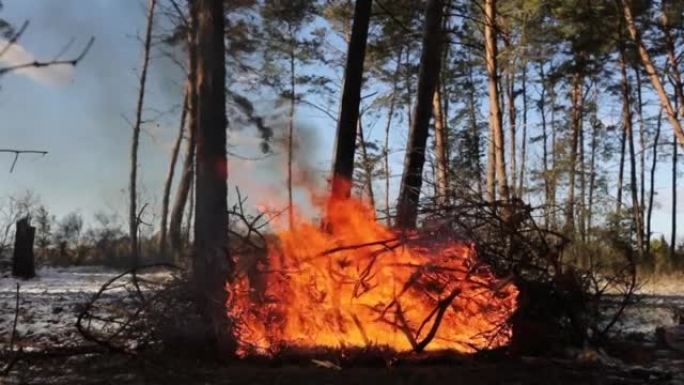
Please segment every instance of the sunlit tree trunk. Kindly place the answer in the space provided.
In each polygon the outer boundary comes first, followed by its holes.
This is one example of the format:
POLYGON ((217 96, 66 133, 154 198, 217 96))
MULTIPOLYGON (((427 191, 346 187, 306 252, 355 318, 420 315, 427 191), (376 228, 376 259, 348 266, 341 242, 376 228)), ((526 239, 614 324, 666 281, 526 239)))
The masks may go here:
POLYGON ((493 150, 496 178, 499 188, 500 199, 507 202, 510 198, 508 183, 506 174, 505 161, 504 138, 502 124, 502 117, 498 84, 498 73, 497 56, 498 54, 496 38, 496 0, 485 0, 484 9, 485 61, 488 81, 489 103, 489 119, 491 138, 493 146, 493 150))
POLYGON ((139 263, 139 246, 138 237, 139 215, 137 207, 137 181, 139 140, 143 118, 144 99, 148 69, 149 65, 154 15, 156 4, 156 0, 148 0, 147 24, 144 41, 142 68, 140 77, 135 119, 133 127, 133 135, 131 143, 131 165, 129 187, 129 244, 131 256, 135 266, 139 263))
MULTIPOLYGON (((653 63, 649 53, 641 38, 640 32, 637 27, 631 11, 631 0, 621 0, 623 14, 630 36, 637 46, 639 58, 649 77, 653 87, 668 118, 678 142, 684 147, 684 130, 678 118, 678 114, 673 107, 662 83, 661 78, 653 63)), ((684 96, 678 96, 682 94, 681 81, 680 84, 675 86, 675 90, 678 94, 677 98, 679 101, 679 108, 684 107, 684 96)), ((678 74, 678 71, 670 71, 673 73, 678 74)))

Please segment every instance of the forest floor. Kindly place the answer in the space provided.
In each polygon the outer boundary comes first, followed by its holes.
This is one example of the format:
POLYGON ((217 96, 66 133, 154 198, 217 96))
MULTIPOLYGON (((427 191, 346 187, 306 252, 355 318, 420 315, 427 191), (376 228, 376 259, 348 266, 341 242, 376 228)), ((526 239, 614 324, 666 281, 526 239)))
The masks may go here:
MULTIPOLYGON (((350 366, 341 368, 311 359, 302 359, 296 362, 249 362, 217 363, 173 356, 129 356, 118 354, 60 354, 85 344, 75 327, 76 318, 83 306, 104 283, 117 275, 118 271, 92 268, 45 268, 40 270, 38 278, 27 281, 17 281, 9 277, 0 278, 0 354, 0 372, 14 356, 8 353, 14 322, 16 299, 16 284, 20 283, 19 306, 13 350, 22 349, 24 355, 5 376, 0 375, 0 384, 118 384, 298 384, 432 384, 450 383, 477 384, 684 384, 684 354, 661 348, 655 343, 655 327, 672 325, 676 322, 674 308, 684 309, 684 291, 671 287, 658 292, 657 285, 651 285, 649 291, 640 294, 638 304, 630 308, 619 324, 617 337, 622 341, 604 356, 582 359, 575 357, 552 358, 512 357, 447 357, 437 360, 400 361, 389 365, 384 362, 350 366), (51 351, 47 356, 40 352, 51 351)), ((150 273, 155 278, 163 278, 163 273, 150 273)), ((117 296, 115 287, 110 295, 117 296)))

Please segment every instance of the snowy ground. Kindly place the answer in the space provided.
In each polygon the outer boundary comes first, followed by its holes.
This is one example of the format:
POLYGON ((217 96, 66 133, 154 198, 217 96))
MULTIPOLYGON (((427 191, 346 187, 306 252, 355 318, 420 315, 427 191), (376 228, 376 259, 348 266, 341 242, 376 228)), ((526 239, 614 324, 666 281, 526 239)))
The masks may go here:
MULTIPOLYGON (((24 281, 6 277, 0 278, 0 350, 7 346, 10 340, 15 311, 16 289, 19 283, 19 309, 17 327, 17 345, 30 349, 39 349, 47 347, 79 345, 82 341, 75 327, 76 318, 82 307, 101 287, 104 283, 120 274, 120 271, 99 267, 81 267, 59 268, 44 267, 39 270, 36 279, 24 281)), ((638 335, 649 341, 654 341, 656 327, 678 324, 677 312, 684 312, 684 279, 664 279, 657 281, 646 281, 639 292, 637 306, 628 307, 615 329, 619 335, 638 335)), ((107 292, 106 298, 113 301, 124 296, 126 288, 122 286, 117 286, 107 292)), ((143 274, 143 278, 160 280, 170 275, 167 271, 143 274)))
MULTIPOLYGON (((8 277, 0 278, 0 350, 4 349, 10 341, 15 314, 17 283, 19 287, 19 309, 17 323, 16 347, 22 347, 26 350, 41 349, 48 347, 67 346, 77 345, 83 342, 75 327, 76 319, 83 305, 100 289, 103 284, 122 272, 101 267, 79 267, 61 268, 45 267, 38 270, 36 278, 29 280, 19 280, 8 277)), ((125 287, 115 287, 106 294, 113 299, 125 293, 125 287)), ((146 278, 163 278, 164 273, 149 273, 142 276, 146 278)))

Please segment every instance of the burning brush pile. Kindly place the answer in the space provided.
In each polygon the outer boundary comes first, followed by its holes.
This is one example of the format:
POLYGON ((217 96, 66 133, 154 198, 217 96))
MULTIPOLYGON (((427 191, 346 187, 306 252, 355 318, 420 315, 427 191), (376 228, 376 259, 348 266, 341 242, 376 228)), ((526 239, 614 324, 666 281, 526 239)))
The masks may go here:
POLYGON ((473 245, 444 237, 414 233, 399 233, 377 221, 373 209, 361 201, 353 198, 342 200, 321 199, 319 207, 326 213, 325 226, 296 214, 292 227, 275 223, 276 237, 268 241, 267 256, 259 260, 253 269, 242 269, 230 287, 227 308, 234 324, 240 355, 274 355, 286 348, 304 350, 322 348, 340 349, 376 347, 400 352, 445 350, 466 353, 507 345, 512 335, 508 319, 516 309, 518 290, 511 282, 497 278, 488 266, 479 261, 473 245))

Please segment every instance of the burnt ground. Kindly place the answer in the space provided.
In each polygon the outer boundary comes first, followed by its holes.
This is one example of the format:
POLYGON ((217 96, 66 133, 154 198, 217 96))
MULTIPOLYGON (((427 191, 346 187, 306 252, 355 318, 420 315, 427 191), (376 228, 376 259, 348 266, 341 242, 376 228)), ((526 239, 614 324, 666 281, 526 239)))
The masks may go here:
POLYGON ((336 369, 316 367, 313 363, 296 365, 260 364, 241 362, 223 364, 156 357, 146 358, 106 354, 100 355, 48 358, 33 358, 16 364, 10 376, 0 379, 2 384, 48 384, 52 385, 111 384, 123 385, 132 384, 246 384, 311 385, 338 384, 342 385, 369 384, 377 385, 384 384, 558 384, 683 384, 684 380, 680 375, 684 370, 684 365, 674 369, 681 373, 649 370, 639 367, 614 367, 597 364, 581 364, 570 361, 537 358, 513 359, 464 359, 447 363, 412 364, 389 367, 371 366, 336 369))

